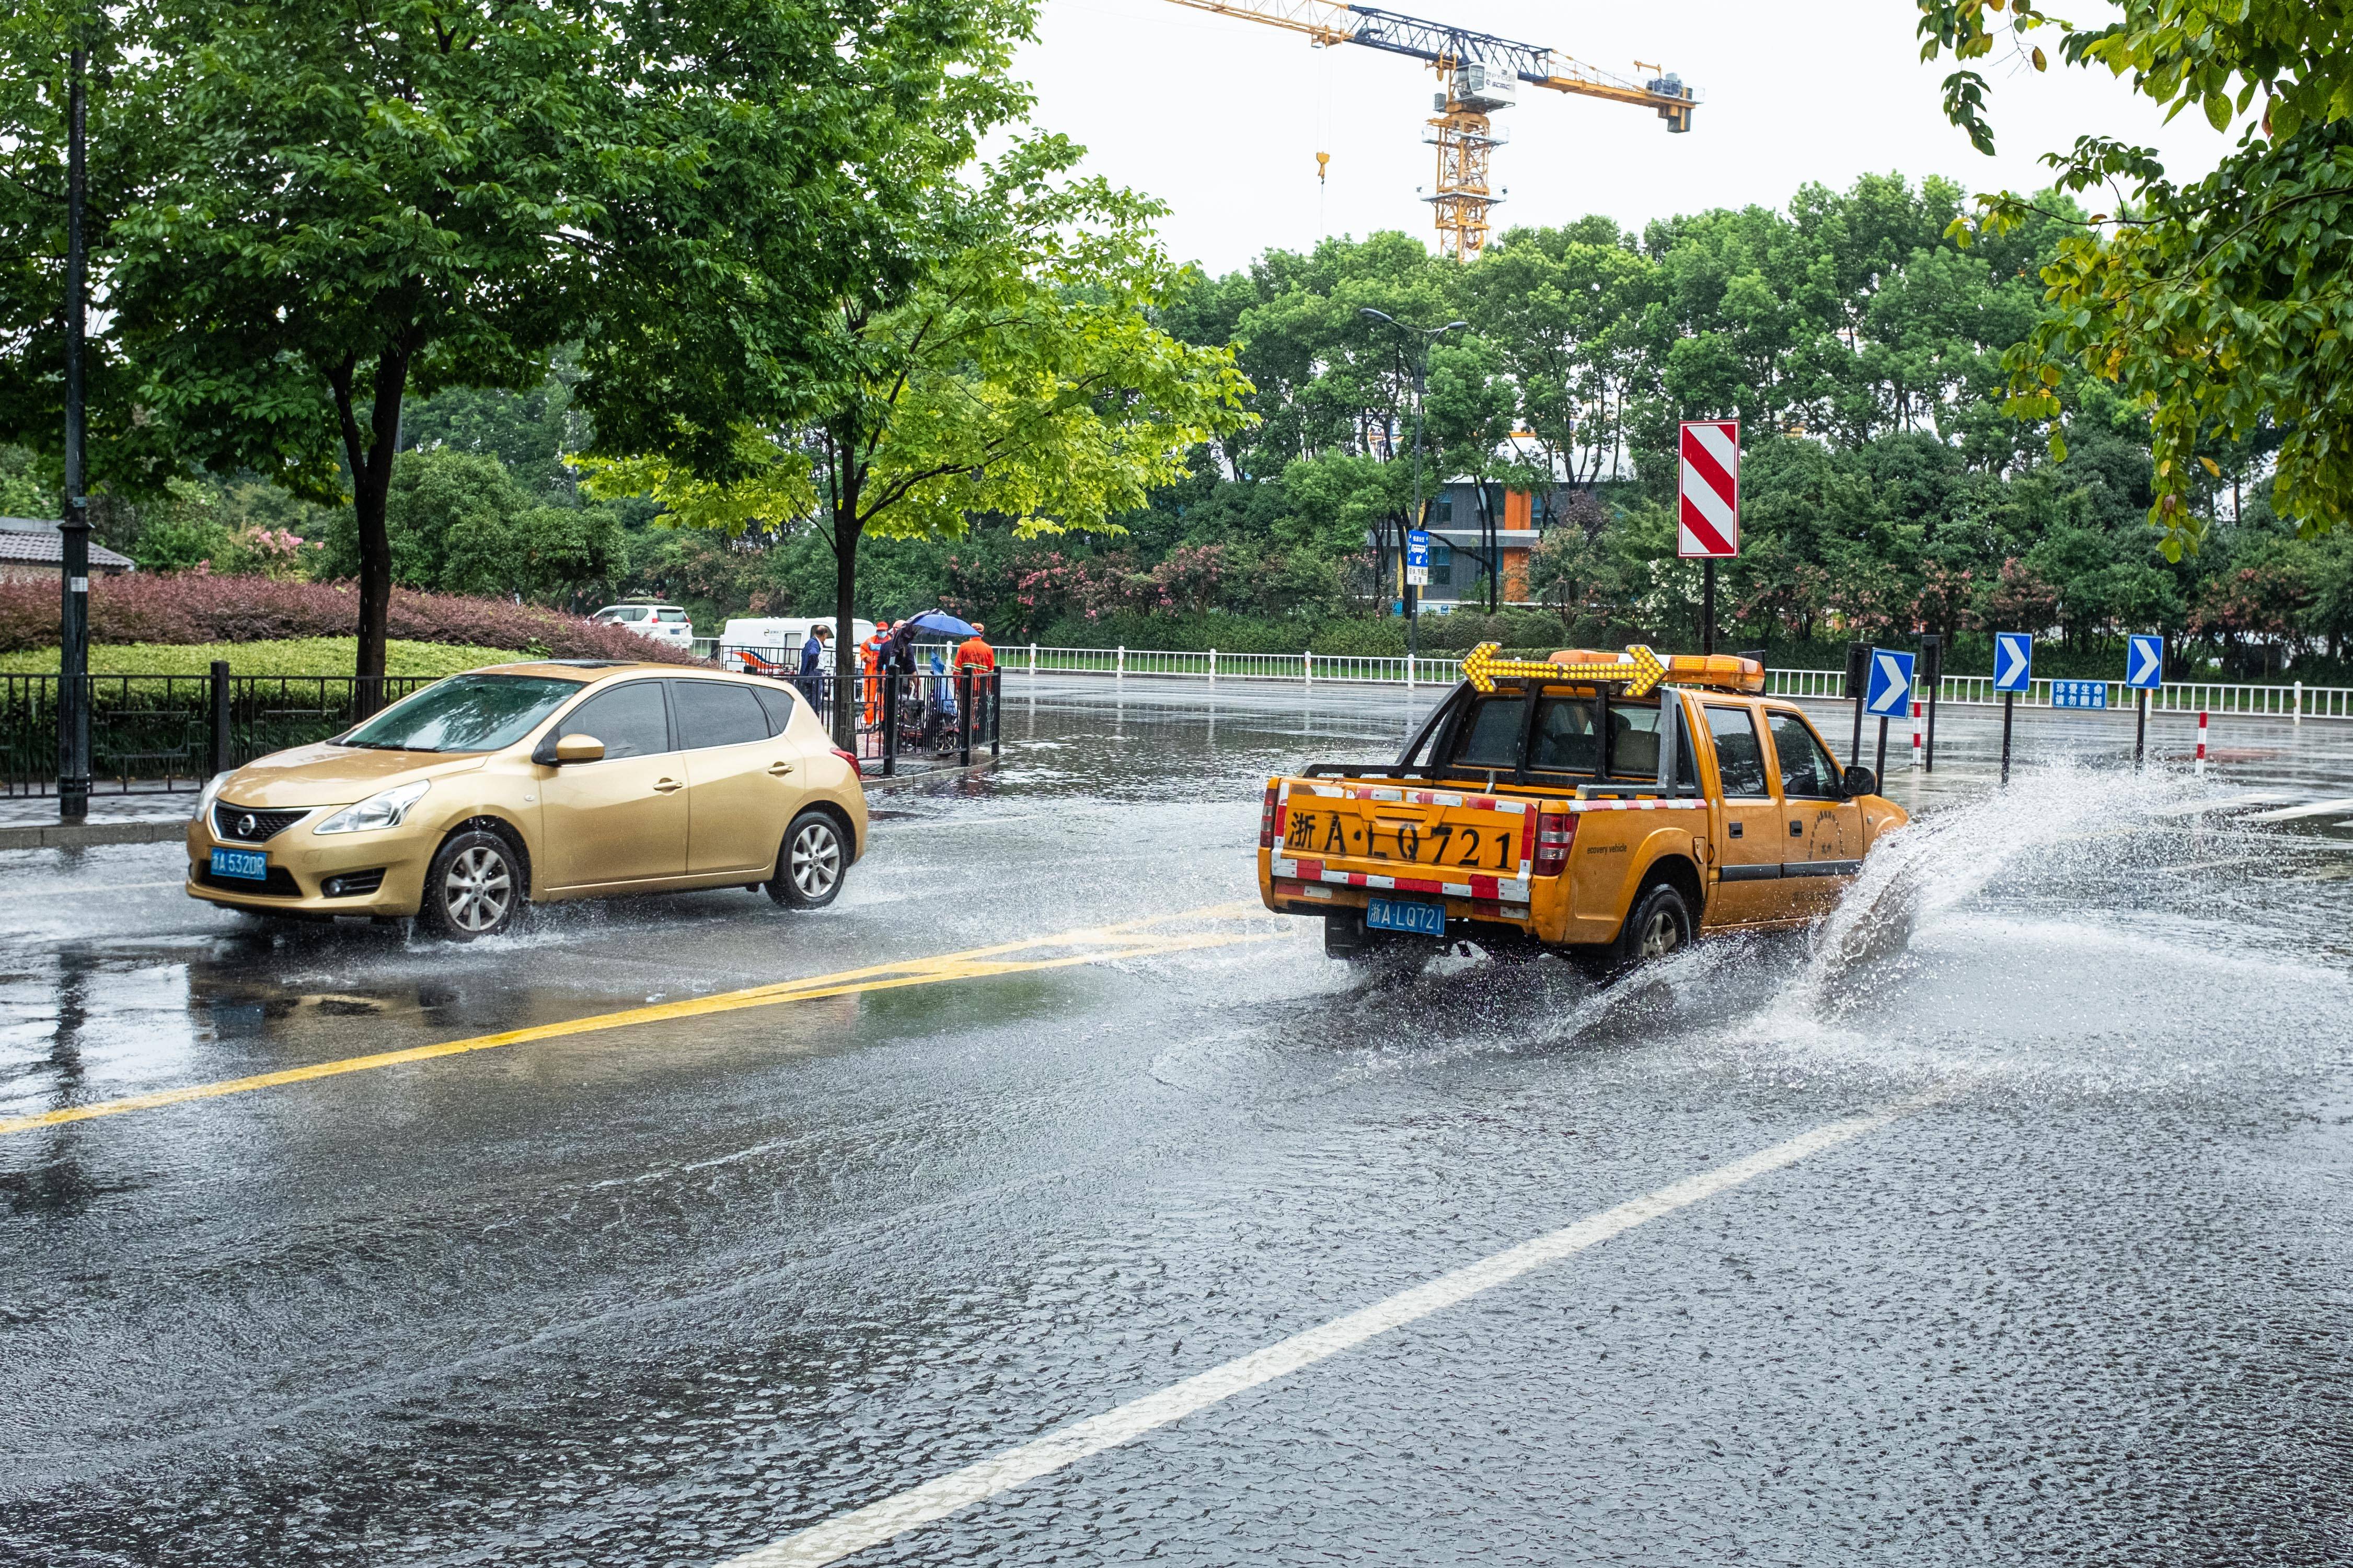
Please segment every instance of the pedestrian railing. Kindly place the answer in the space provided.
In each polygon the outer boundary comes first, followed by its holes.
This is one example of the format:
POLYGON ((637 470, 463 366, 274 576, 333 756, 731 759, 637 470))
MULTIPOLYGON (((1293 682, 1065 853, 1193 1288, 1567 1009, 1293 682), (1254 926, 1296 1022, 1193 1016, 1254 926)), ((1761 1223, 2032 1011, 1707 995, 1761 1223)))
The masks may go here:
MULTIPOLYGON (((1318 654, 1310 650, 1286 654, 1060 647, 1031 644, 1001 648, 1003 666, 1017 675, 1081 675, 1126 678, 1404 686, 1451 684, 1461 678, 1461 659, 1452 656, 1373 656, 1318 654)), ((2353 689, 2291 683, 2274 685, 2193 681, 2174 683, 2150 692, 2151 710, 2279 716, 2293 719, 2353 719, 2353 689)), ((1848 695, 1842 670, 1767 668, 1767 693, 1801 700, 1844 700, 1848 695)), ((1947 675, 1939 685, 1939 702, 1961 705, 1999 705, 1991 676, 1947 675)), ((2036 679, 2017 700, 2022 707, 2051 707, 2051 679, 2036 679)), ((2117 680, 2107 683, 2111 708, 2132 707, 2135 689, 2117 680)))
MULTIPOLYGON (((367 713, 431 682, 427 677, 392 677, 365 684, 354 678, 237 677, 217 663, 212 674, 198 676, 106 675, 85 677, 90 701, 91 790, 96 794, 199 790, 211 775, 272 752, 321 740, 346 730, 367 713)), ((58 675, 0 675, 0 795, 51 795, 57 790, 58 675)))

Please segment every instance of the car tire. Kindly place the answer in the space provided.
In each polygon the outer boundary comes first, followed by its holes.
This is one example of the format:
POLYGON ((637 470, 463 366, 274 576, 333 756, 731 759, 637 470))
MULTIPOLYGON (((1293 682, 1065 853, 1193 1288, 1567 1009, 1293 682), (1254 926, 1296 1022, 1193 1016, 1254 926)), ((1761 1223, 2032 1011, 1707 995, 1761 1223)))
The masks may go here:
POLYGON ((1637 899, 1616 943, 1609 950, 1614 966, 1621 970, 1656 962, 1690 944, 1694 933, 1689 908, 1681 891, 1670 882, 1660 881, 1647 886, 1637 899))
POLYGON ((798 909, 819 909, 835 901, 846 876, 849 858, 848 843, 838 821, 822 810, 809 809, 793 818, 780 847, 775 873, 765 886, 771 899, 779 905, 798 909))
POLYGON ((525 901, 526 889, 520 856, 512 843, 497 833, 475 828, 456 834, 443 843, 430 862, 417 921, 426 931, 452 941, 466 942, 506 932, 514 927, 525 901))

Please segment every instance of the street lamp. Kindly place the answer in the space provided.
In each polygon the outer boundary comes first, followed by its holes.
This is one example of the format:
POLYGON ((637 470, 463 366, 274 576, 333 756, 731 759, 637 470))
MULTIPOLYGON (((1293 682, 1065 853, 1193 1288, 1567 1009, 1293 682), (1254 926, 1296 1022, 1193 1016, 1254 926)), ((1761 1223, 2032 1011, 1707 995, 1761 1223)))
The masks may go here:
MULTIPOLYGON (((1423 523, 1422 476, 1422 407, 1429 349, 1437 339, 1454 330, 1469 328, 1466 321, 1458 320, 1435 328, 1416 328, 1401 323, 1383 311, 1368 307, 1360 307, 1360 314, 1385 323, 1405 335, 1415 350, 1411 363, 1411 383, 1414 397, 1413 474, 1414 499, 1413 525, 1418 530, 1423 523)), ((1409 628, 1409 682, 1418 655, 1418 587, 1409 582, 1403 588, 1409 628)))
POLYGON ((65 311, 64 509, 60 544, 60 653, 58 695, 58 808, 61 820, 79 821, 87 815, 90 769, 88 662, 89 536, 84 446, 84 353, 87 308, 86 256, 83 229, 86 200, 86 47, 78 37, 70 52, 69 98, 68 245, 65 311))

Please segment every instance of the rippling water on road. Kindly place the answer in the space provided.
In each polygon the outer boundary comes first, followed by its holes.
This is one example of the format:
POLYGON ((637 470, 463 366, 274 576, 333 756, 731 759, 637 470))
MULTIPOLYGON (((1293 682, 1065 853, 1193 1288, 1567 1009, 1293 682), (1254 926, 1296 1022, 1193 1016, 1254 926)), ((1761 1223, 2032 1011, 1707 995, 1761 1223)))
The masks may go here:
MULTIPOLYGON (((1503 964, 1472 952, 1360 973, 1324 961, 1315 931, 1216 913, 1202 925, 1272 941, 703 1016, 82 1122, 0 1139, 0 1557, 46 1563, 717 1563, 1836 1118, 1947 1086, 1932 1108, 869 1552, 854 1562, 2319 1563, 2348 1560, 2348 1178, 2353 1172, 2353 810, 2294 813, 2353 792, 2353 726, 2248 727, 2212 778, 2122 768, 2116 727, 2046 728, 2007 794, 1992 792, 1985 716, 1947 713, 1934 779, 1890 778, 1921 816, 1811 935, 1708 943, 1607 990, 1554 961, 1503 964)), ((455 951, 361 927, 253 936, 176 893, 164 848, 0 856, 0 1114, 15 1114, 1250 899, 1259 778, 1304 762, 1388 755, 1409 720, 1397 699, 1067 684, 1009 700, 1007 765, 994 780, 879 801, 874 851, 835 910, 800 918, 741 892, 554 910, 522 937, 455 951)))

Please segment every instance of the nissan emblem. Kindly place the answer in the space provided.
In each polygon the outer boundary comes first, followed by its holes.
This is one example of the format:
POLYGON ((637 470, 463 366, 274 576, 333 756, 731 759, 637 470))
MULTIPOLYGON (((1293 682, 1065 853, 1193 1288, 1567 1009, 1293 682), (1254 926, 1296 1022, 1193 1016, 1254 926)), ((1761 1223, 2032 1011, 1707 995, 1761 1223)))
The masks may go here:
POLYGON ((251 837, 255 832, 258 826, 255 816, 248 813, 240 817, 237 826, 238 837, 251 837))

